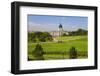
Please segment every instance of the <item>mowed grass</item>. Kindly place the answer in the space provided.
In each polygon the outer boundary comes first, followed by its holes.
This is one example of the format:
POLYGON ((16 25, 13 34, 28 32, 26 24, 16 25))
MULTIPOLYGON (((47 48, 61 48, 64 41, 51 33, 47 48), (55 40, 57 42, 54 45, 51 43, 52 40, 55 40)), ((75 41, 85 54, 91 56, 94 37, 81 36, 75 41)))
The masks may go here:
MULTIPOLYGON (((58 59, 69 59, 69 51, 71 47, 75 47, 78 53, 78 58, 87 58, 88 56, 88 40, 87 36, 69 36, 65 37, 56 37, 55 39, 59 41, 63 41, 61 43, 55 42, 40 42, 39 45, 40 43, 42 47, 44 52, 48 53, 49 52, 55 52, 54 54, 45 54, 43 55, 45 60, 58 59), (62 52, 60 53, 62 54, 56 54, 56 52, 62 52)), ((37 43, 28 43, 28 55, 30 59, 34 59, 34 55, 33 52, 37 43)))

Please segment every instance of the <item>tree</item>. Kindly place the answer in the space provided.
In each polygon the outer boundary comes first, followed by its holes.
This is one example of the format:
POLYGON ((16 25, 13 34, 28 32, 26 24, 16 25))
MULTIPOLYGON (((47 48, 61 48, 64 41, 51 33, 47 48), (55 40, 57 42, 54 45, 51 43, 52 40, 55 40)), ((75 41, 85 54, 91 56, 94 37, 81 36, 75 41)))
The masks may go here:
POLYGON ((66 32, 65 34, 64 32, 62 36, 67 36, 66 32))
POLYGON ((49 34, 51 33, 45 32, 31 32, 33 33, 28 33, 28 41, 31 42, 41 42, 52 41, 53 39, 51 35, 49 34))
POLYGON ((69 32, 69 36, 74 36, 83 35, 87 35, 88 33, 88 31, 80 28, 81 29, 76 30, 78 31, 73 31, 69 32))
POLYGON ((32 32, 30 33, 29 31, 28 36, 28 41, 31 42, 36 42, 36 37, 34 32, 32 32))
POLYGON ((33 56, 34 56, 36 60, 44 60, 43 53, 43 49, 41 45, 39 44, 37 44, 34 51, 33 52, 33 56))
POLYGON ((78 29, 77 31, 79 35, 87 35, 87 31, 83 29, 78 29))
POLYGON ((76 59, 77 57, 77 49, 76 51, 75 47, 71 47, 73 48, 70 48, 69 54, 69 58, 72 59, 76 59))

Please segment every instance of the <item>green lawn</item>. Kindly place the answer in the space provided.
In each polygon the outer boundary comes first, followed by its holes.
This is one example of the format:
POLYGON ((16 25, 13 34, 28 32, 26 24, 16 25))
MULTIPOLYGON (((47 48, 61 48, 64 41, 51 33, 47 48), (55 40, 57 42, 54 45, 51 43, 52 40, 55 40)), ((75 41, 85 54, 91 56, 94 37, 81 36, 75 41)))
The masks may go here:
MULTIPOLYGON (((77 50, 78 54, 78 58, 87 58, 88 56, 87 55, 88 49, 87 51, 88 47, 88 42, 87 44, 88 40, 87 36, 68 36, 66 37, 58 37, 54 39, 57 39, 55 40, 62 41, 61 43, 55 42, 42 42, 40 43, 42 47, 44 52, 48 53, 49 52, 61 52, 61 54, 55 54, 57 53, 53 54, 45 54, 43 55, 45 60, 58 59, 69 59, 69 50, 71 47, 75 47, 77 50)), ((28 55, 29 59, 33 59, 34 61, 34 56, 33 52, 37 43, 30 43, 29 41, 28 46, 28 55)))

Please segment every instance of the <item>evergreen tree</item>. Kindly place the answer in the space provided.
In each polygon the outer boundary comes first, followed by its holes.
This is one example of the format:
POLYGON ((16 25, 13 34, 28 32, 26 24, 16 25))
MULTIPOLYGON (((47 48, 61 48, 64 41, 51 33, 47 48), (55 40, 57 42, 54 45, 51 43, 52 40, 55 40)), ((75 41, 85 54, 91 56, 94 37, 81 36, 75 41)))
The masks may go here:
POLYGON ((34 56, 36 60, 44 60, 43 53, 43 49, 41 45, 39 44, 37 44, 34 51, 33 52, 33 56, 34 56))
POLYGON ((75 47, 72 47, 69 52, 69 55, 70 59, 76 59, 77 57, 77 49, 76 51, 75 47))

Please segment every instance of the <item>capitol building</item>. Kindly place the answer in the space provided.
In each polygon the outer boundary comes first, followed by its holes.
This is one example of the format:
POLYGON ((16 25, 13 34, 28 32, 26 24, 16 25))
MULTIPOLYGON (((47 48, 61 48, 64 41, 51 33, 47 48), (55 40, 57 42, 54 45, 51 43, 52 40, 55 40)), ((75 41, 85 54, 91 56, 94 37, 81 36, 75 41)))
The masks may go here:
POLYGON ((59 37, 63 35, 64 34, 68 35, 69 33, 68 32, 63 30, 63 27, 61 23, 58 28, 58 31, 53 31, 49 33, 53 36, 51 37, 59 37))

